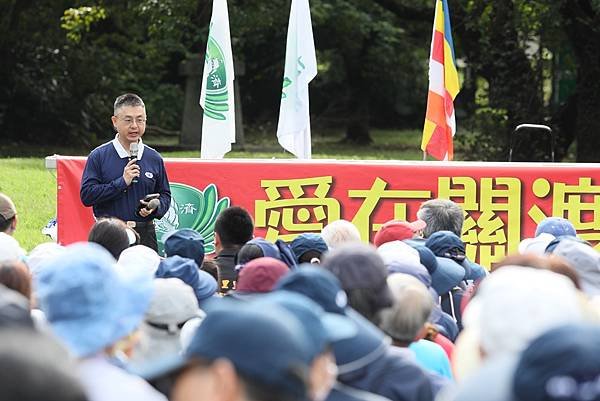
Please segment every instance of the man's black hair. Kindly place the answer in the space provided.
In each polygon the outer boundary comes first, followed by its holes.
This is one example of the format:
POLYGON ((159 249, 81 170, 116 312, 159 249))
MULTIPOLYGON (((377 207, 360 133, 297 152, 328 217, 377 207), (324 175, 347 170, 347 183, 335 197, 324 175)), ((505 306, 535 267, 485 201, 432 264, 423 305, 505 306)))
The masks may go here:
POLYGON ((9 219, 4 219, 4 217, 0 216, 0 232, 6 232, 16 218, 16 215, 9 219))
POLYGON ((254 225, 251 216, 245 209, 238 206, 233 206, 222 211, 217 218, 215 225, 215 231, 219 236, 221 243, 224 247, 235 246, 241 246, 252 239, 254 230, 254 225))
POLYGON ((252 244, 245 244, 239 251, 236 256, 236 262, 241 265, 247 263, 252 260, 259 258, 264 257, 264 254, 261 248, 256 244, 250 243, 252 244))

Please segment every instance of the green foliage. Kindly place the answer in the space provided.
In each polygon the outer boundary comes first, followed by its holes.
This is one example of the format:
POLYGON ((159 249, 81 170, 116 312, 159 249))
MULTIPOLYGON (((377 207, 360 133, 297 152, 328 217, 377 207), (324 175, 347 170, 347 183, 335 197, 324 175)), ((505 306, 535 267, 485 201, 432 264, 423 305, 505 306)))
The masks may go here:
POLYGON ((95 6, 93 7, 88 7, 70 8, 64 11, 64 15, 61 18, 61 28, 67 31, 67 38, 75 43, 80 43, 83 33, 91 31, 90 30, 91 25, 95 22, 102 20, 106 18, 106 12, 104 8, 95 6))
MULTIPOLYGON (((87 146, 112 136, 111 105, 117 95, 130 91, 138 93, 146 100, 150 124, 169 130, 179 130, 182 116, 184 79, 179 72, 180 61, 204 55, 213 1, 181 0, 88 0, 3 0, 0 29, 0 130, 7 141, 81 145, 87 146)), ((464 141, 463 152, 485 160, 504 160, 508 134, 519 122, 550 123, 559 131, 558 154, 564 154, 575 136, 596 131, 591 112, 577 113, 577 109, 597 110, 590 102, 572 108, 573 102, 593 101, 592 89, 586 90, 584 82, 597 82, 598 32, 599 0, 509 0, 505 1, 451 0, 450 4, 456 53, 464 85, 457 101, 458 137, 466 127, 469 132, 464 141), (481 152, 469 146, 474 140, 486 144, 481 152), (584 94, 574 101, 573 92, 584 94), (589 121, 580 121, 584 115, 591 115, 589 121)), ((421 127, 424 119, 433 5, 431 0, 310 0, 319 72, 311 87, 311 109, 314 127, 348 127, 347 134, 368 135, 370 127, 421 127)), ((275 126, 279 108, 290 0, 228 0, 233 51, 238 67, 245 124, 275 126)), ((520 159, 539 159, 538 146, 533 142, 520 159)))

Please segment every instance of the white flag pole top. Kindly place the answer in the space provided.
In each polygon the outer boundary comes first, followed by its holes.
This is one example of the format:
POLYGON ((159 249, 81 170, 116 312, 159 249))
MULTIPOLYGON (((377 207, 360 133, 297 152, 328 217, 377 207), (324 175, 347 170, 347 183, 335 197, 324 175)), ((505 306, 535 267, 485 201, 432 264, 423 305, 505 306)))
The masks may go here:
POLYGON ((310 128, 309 95, 308 85, 317 74, 317 66, 309 4, 308 0, 292 0, 288 31, 284 77, 279 120, 277 134, 278 140, 282 147, 292 153, 298 158, 311 159, 311 139, 310 128))
POLYGON ((204 66, 200 104, 204 111, 202 130, 201 159, 222 159, 227 152, 231 151, 231 144, 235 142, 234 76, 234 69, 230 35, 228 9, 226 0, 213 0, 213 7, 208 39, 204 66))

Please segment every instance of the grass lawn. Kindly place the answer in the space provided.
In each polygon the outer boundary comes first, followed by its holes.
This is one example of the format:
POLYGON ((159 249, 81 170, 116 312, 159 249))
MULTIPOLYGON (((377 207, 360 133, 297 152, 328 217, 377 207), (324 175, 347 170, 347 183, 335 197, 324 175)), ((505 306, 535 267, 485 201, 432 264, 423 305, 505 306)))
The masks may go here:
MULTIPOLYGON (((89 150, 42 148, 33 146, 26 149, 15 147, 0 147, 0 191, 10 196, 17 206, 19 222, 15 237, 20 242, 22 247, 29 251, 38 244, 51 239, 41 234, 41 230, 56 214, 56 182, 54 174, 44 168, 44 156, 53 154, 72 155, 87 155, 89 150)), ((414 130, 408 131, 372 130, 373 145, 366 146, 340 144, 341 134, 313 135, 313 159, 348 159, 419 160, 423 157, 419 148, 422 132, 414 130)), ((277 143, 276 137, 257 137, 246 144, 244 151, 232 151, 225 158, 292 158, 291 154, 284 152, 277 143)), ((199 157, 199 151, 162 152, 164 157, 199 157)))

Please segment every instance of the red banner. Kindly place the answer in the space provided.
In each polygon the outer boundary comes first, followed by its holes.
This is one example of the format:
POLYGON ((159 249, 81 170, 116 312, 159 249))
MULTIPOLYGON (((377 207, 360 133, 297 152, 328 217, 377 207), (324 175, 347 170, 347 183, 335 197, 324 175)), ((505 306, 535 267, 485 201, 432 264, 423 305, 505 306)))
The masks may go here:
MULTIPOLYGON (((365 241, 371 239, 382 223, 393 218, 413 220, 421 203, 436 197, 451 199, 461 205, 465 211, 463 234, 468 256, 486 266, 502 259, 506 254, 515 252, 521 239, 533 236, 537 223, 547 216, 562 216, 573 222, 580 237, 600 246, 600 164, 572 164, 441 162, 316 161, 236 160, 210 161, 187 159, 167 159, 165 163, 171 185, 173 200, 169 212, 157 224, 157 237, 175 228, 191 227, 202 233, 207 241, 208 250, 212 250, 214 220, 221 210, 231 205, 238 205, 248 209, 255 219, 256 235, 272 240, 279 238, 290 240, 302 232, 319 232, 327 223, 341 218, 351 221, 356 225, 365 241)), ((59 157, 57 161, 58 175, 58 227, 59 243, 66 244, 85 239, 93 221, 91 209, 83 206, 78 195, 85 158, 59 157)))

